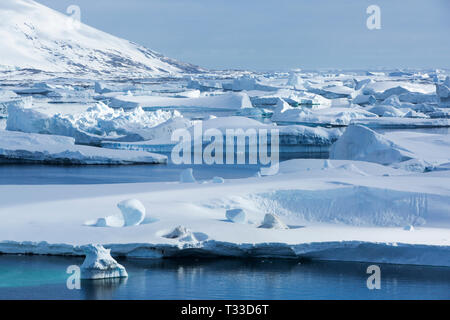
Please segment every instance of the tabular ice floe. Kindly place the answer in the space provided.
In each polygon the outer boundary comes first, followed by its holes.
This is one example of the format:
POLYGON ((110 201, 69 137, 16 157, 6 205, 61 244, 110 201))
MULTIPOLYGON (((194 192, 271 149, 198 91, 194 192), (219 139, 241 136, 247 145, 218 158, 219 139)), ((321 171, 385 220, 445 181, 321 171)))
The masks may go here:
POLYGON ((111 249, 105 249, 102 245, 91 244, 82 247, 86 256, 86 257, 81 267, 81 279, 88 280, 95 280, 113 278, 123 278, 128 277, 126 269, 121 265, 113 258, 112 258, 110 253, 111 249))
POLYGON ((18 132, 14 131, 0 130, 0 162, 37 163, 62 164, 82 164, 86 165, 117 164, 147 164, 166 163, 167 157, 162 155, 141 151, 133 151, 115 150, 83 145, 76 145, 73 138, 54 135, 35 134, 18 132))

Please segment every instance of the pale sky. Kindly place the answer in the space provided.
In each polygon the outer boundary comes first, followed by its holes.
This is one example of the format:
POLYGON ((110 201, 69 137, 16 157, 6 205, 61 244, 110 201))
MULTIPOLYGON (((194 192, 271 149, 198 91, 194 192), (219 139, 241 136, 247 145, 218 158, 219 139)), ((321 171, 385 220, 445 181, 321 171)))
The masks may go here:
POLYGON ((315 69, 324 68, 360 69, 381 67, 390 68, 426 68, 431 67, 450 68, 450 0, 252 0, 37 0, 41 3, 64 13, 67 7, 74 4, 80 6, 82 22, 112 34, 132 41, 176 59, 209 68, 224 69, 228 68, 262 70, 285 70, 295 68, 315 69), (369 30, 366 26, 366 8, 374 3, 381 8, 381 30, 369 30))

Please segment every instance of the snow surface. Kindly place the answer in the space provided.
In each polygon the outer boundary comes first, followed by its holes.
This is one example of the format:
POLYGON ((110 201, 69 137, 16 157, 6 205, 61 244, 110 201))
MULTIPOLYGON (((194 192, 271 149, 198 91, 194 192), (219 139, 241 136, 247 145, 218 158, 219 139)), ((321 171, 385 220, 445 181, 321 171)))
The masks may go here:
POLYGON ((293 160, 281 163, 279 175, 234 180, 221 184, 206 183, 200 184, 154 183, 120 185, 58 186, 0 186, 0 214, 2 218, 0 252, 17 253, 83 254, 80 246, 92 243, 101 243, 116 256, 155 258, 175 256, 179 254, 210 254, 241 257, 306 257, 325 260, 363 261, 450 266, 450 192, 450 171, 415 174, 367 162, 332 160, 326 167, 323 160, 293 160), (107 215, 124 196, 142 199, 143 205, 154 213, 157 222, 124 228, 94 228, 84 225, 84 221, 107 215), (244 209, 255 224, 235 224, 224 221, 225 211, 236 207, 244 209), (283 230, 258 228, 267 213, 276 215, 292 228, 283 230), (180 224, 190 229, 198 241, 183 241, 163 237, 180 224), (415 232, 403 231, 405 225, 414 225, 415 232))

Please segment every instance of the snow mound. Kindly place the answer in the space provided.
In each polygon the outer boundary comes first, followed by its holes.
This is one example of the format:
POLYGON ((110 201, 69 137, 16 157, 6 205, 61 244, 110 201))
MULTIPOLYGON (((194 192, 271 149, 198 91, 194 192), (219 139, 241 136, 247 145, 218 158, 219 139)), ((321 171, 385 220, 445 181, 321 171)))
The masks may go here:
POLYGON ((342 136, 331 146, 330 153, 330 159, 351 160, 356 160, 374 162, 382 164, 388 164, 405 161, 413 158, 411 152, 397 145, 383 136, 368 128, 360 125, 351 125, 346 130, 342 136))
POLYGON ((345 170, 345 171, 353 173, 359 175, 364 176, 368 176, 368 174, 358 168, 355 164, 351 163, 347 163, 349 164, 345 164, 337 168, 340 169, 345 170))
POLYGON ((121 212, 124 220, 124 226, 135 226, 140 224, 145 218, 146 214, 146 210, 143 204, 139 200, 135 199, 129 199, 120 202, 117 205, 121 212))
POLYGON ((12 131, 0 130, 0 162, 30 162, 60 164, 85 164, 89 165, 110 164, 146 164, 167 163, 167 157, 162 155, 140 151, 136 151, 114 150, 81 145, 75 145, 74 138, 52 135, 32 134, 12 131))
POLYGON ((170 239, 177 239, 182 242, 197 242, 198 240, 193 232, 189 229, 183 226, 179 226, 175 228, 172 231, 162 237, 164 237, 170 239))
POLYGON ((239 209, 235 209, 227 210, 226 213, 226 218, 230 221, 236 223, 245 223, 247 220, 245 212, 243 209, 237 208, 239 209))
POLYGON ((113 258, 112 258, 110 253, 111 249, 105 249, 102 245, 91 244, 82 247, 86 255, 86 257, 81 267, 81 278, 87 280, 91 280, 113 278, 121 278, 128 277, 128 275, 125 268, 121 265, 113 258))
POLYGON ((192 168, 188 168, 188 169, 183 170, 180 175, 180 183, 195 183, 196 181, 194 176, 193 175, 193 170, 192 168))
POLYGON ((322 170, 323 169, 331 169, 335 167, 331 164, 330 160, 326 159, 324 162, 322 170))
POLYGON ((288 229, 288 227, 281 221, 279 217, 278 218, 275 214, 269 213, 268 212, 265 216, 263 221, 259 228, 272 229, 288 229))

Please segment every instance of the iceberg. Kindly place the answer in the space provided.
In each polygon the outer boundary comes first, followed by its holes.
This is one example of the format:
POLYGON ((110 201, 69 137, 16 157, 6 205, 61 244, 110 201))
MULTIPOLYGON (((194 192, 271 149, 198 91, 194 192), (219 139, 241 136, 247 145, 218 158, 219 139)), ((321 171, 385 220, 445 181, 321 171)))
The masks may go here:
MULTIPOLYGON (((159 110, 152 112, 146 112, 139 108, 130 111, 126 111, 113 109, 100 102, 84 111, 74 114, 66 114, 58 113, 51 115, 39 111, 33 108, 32 99, 28 99, 9 104, 8 109, 7 130, 32 133, 62 135, 63 136, 73 137, 77 143, 88 144, 99 144, 103 140, 112 140, 135 141, 148 139, 168 128, 157 127, 161 124, 169 120, 183 117, 176 111, 165 111, 159 110)), ((179 121, 177 124, 183 125, 179 121)))
POLYGON ((383 136, 368 128, 360 125, 350 125, 346 130, 342 136, 332 146, 330 150, 330 159, 355 160, 374 162, 386 165, 411 159, 413 156, 411 152, 397 145, 383 136))
POLYGON ((273 114, 271 120, 277 123, 294 123, 310 125, 335 126, 347 126, 352 120, 359 119, 363 119, 377 117, 377 115, 365 110, 358 106, 346 107, 342 108, 338 107, 334 107, 318 110, 313 110, 303 107, 294 108, 284 102, 283 104, 280 104, 273 114))
POLYGON ((243 93, 229 93, 198 97, 196 98, 183 98, 154 96, 117 96, 111 99, 110 106, 114 108, 132 109, 140 107, 146 110, 152 109, 171 108, 176 108, 181 109, 186 108, 190 109, 213 110, 237 110, 247 108, 253 108, 252 104, 249 97, 246 93, 242 92, 243 93))
POLYGON ((4 130, 0 130, 0 162, 20 162, 63 164, 86 164, 90 165, 109 164, 155 164, 167 162, 167 157, 142 151, 128 151, 107 149, 96 147, 80 145, 76 145, 73 138, 54 135, 33 134, 4 130))
POLYGON ((410 97, 415 96, 418 100, 417 95, 431 95, 435 93, 435 86, 432 84, 426 84, 404 81, 375 81, 366 84, 362 90, 362 93, 366 95, 371 95, 375 96, 377 100, 384 100, 388 98, 393 95, 401 96, 405 97, 408 96, 410 97))
POLYGON ((82 247, 86 255, 86 257, 81 267, 81 279, 88 280, 93 280, 113 278, 123 278, 128 277, 128 275, 125 268, 112 258, 110 253, 111 249, 105 249, 104 246, 91 244, 82 247))
POLYGON ((447 76, 445 81, 441 84, 436 84, 436 93, 439 99, 439 106, 443 108, 450 108, 450 76, 447 76))

